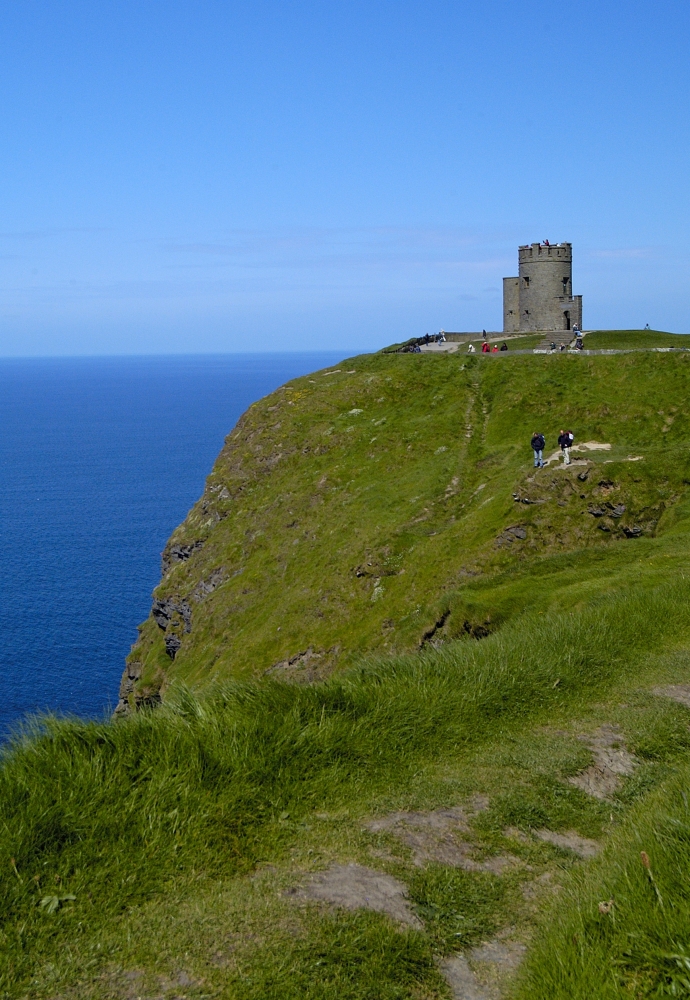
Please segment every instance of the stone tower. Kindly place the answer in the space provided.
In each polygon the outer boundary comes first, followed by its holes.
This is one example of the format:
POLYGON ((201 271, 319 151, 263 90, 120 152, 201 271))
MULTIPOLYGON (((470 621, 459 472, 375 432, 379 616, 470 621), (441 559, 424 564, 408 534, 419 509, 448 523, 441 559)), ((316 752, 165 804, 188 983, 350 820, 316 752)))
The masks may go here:
POLYGON ((582 296, 572 296, 572 247, 571 243, 547 244, 534 243, 519 247, 519 276, 503 278, 503 291, 504 333, 529 332, 553 332, 569 330, 576 326, 582 329, 582 296))

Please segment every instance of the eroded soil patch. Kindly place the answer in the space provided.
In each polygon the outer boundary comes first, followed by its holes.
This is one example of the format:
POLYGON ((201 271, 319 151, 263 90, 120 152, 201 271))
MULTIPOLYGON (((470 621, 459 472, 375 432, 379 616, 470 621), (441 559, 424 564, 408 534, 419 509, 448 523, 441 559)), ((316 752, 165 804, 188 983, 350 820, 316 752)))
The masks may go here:
POLYGON ((581 836, 572 830, 559 833, 547 829, 535 830, 535 836, 541 840, 560 848, 572 851, 582 858, 592 858, 599 852, 600 846, 598 842, 581 836))
POLYGON ((356 864, 334 865, 326 871, 314 874, 304 885, 287 890, 286 894, 299 901, 318 901, 349 910, 366 909, 386 914, 394 920, 420 930, 423 925, 411 909, 407 897, 407 889, 404 884, 391 876, 356 864))
POLYGON ((526 946, 509 938, 504 934, 473 948, 465 954, 456 954, 442 961, 440 965, 441 970, 451 990, 454 1000, 498 1000, 502 996, 505 983, 517 970, 525 954, 526 946))
POLYGON ((499 874, 516 863, 516 859, 511 856, 494 856, 482 861, 475 860, 470 856, 476 847, 470 838, 470 819, 488 807, 488 799, 484 796, 477 796, 466 805, 434 810, 430 812, 398 812, 367 822, 366 827, 371 833, 390 832, 412 851, 414 864, 422 868, 427 862, 434 862, 470 871, 487 871, 499 874))
POLYGON ((653 688, 653 694, 671 699, 689 708, 690 708, 690 684, 680 684, 653 688))
POLYGON ((570 783, 596 798, 603 800, 608 799, 619 790, 623 778, 631 775, 638 764, 637 760, 626 748, 622 735, 617 727, 609 724, 604 724, 592 734, 582 734, 578 738, 589 745, 594 757, 594 762, 587 768, 576 775, 568 779, 570 783))

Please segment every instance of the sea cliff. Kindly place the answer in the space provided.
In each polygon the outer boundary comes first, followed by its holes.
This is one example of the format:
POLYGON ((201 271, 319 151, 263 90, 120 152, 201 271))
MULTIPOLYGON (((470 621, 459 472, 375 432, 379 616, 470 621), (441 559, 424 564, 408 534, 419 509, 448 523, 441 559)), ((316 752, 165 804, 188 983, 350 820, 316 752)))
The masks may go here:
POLYGON ((0 761, 0 996, 13 1000, 130 1000, 133 996, 301 1000, 445 1000, 450 995, 542 1000, 684 994, 690 899, 683 873, 690 867, 690 456, 690 353, 603 356, 429 357, 411 354, 367 356, 293 382, 252 406, 231 432, 197 503, 164 549, 162 579, 123 678, 123 716, 110 722, 44 718, 7 749, 0 761), (535 471, 528 443, 535 429, 546 434, 548 466, 535 471), (562 426, 575 433, 572 465, 565 467, 554 440, 562 426))
MULTIPOLYGON (((482 637, 533 602, 537 594, 509 581, 518 568, 594 549, 601 557, 640 536, 654 537, 685 492, 685 462, 668 462, 669 450, 683 441, 687 356, 640 353, 592 358, 566 356, 366 355, 289 383, 251 406, 228 436, 197 504, 167 543, 162 560, 162 578, 123 675, 119 712, 158 702, 172 683, 182 681, 200 690, 222 679, 271 675, 301 681, 319 680, 372 654, 399 654, 465 637, 482 637), (528 442, 535 428, 546 434, 548 467, 535 474, 528 442), (564 425, 574 430, 573 464, 564 468, 555 438, 564 425)), ((563 607, 564 593, 552 586, 537 589, 544 610, 563 607)))

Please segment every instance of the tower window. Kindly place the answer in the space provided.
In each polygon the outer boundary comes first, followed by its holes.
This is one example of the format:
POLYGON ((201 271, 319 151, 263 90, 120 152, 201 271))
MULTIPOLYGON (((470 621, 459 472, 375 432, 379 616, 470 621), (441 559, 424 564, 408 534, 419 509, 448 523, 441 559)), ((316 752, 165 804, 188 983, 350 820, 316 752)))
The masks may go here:
POLYGON ((524 285, 525 287, 529 287, 530 279, 528 276, 525 276, 523 280, 524 281, 524 285))

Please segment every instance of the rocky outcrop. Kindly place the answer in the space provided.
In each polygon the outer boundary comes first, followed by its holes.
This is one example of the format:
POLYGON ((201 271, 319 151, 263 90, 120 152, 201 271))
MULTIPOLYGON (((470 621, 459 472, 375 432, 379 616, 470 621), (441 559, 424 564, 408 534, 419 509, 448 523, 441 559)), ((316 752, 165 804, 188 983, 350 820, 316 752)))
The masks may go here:
POLYGON ((125 717, 135 710, 146 707, 153 708, 158 706, 161 702, 161 697, 159 691, 150 691, 146 689, 138 690, 136 686, 141 677, 142 665, 138 660, 132 660, 126 663, 120 686, 118 703, 113 713, 114 717, 125 717))
MULTIPOLYGON (((197 601, 201 601, 219 587, 227 578, 227 573, 223 567, 219 567, 210 574, 208 578, 201 580, 197 585, 193 592, 193 598, 197 601)), ((234 576, 242 572, 240 569, 234 576)))
POLYGON ((202 548, 204 544, 204 539, 198 539, 191 543, 187 544, 167 546, 162 555, 162 572, 164 577, 176 563, 187 561, 194 552, 202 548))
POLYGON ((183 631, 187 633, 191 632, 192 624, 192 613, 190 605, 186 600, 174 601, 170 599, 154 599, 152 606, 152 616, 161 630, 165 632, 171 624, 174 624, 179 617, 182 621, 183 625, 183 631))
MULTIPOLYGON (((164 640, 166 653, 173 661, 182 644, 182 636, 192 631, 192 610, 188 601, 183 599, 153 598, 151 615, 158 626, 165 634, 164 640)), ((115 718, 127 715, 134 709, 145 707, 155 707, 161 703, 161 696, 159 691, 139 684, 143 668, 142 663, 136 659, 132 659, 127 662, 122 676, 119 693, 119 700, 114 712, 115 718)))

